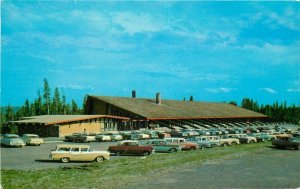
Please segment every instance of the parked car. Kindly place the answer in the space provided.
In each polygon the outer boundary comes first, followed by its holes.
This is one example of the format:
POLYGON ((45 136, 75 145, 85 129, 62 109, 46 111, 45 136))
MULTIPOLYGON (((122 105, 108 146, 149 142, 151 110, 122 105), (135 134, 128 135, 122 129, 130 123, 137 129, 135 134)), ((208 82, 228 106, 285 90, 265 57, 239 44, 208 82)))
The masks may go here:
POLYGON ((101 162, 105 160, 109 160, 110 158, 110 153, 106 151, 95 151, 90 149, 90 146, 86 145, 69 145, 64 144, 60 145, 57 145, 55 150, 52 150, 49 157, 53 160, 62 161, 60 162, 66 163, 70 161, 92 161, 101 162))
POLYGON ((193 131, 196 131, 200 136, 203 135, 210 135, 210 131, 208 130, 200 129, 196 129, 193 131))
POLYGON ((122 136, 124 140, 128 140, 131 139, 131 131, 119 131, 119 134, 122 135, 122 136))
POLYGON ((125 141, 120 141, 118 145, 114 146, 109 146, 108 151, 118 156, 119 155, 143 155, 145 156, 154 153, 154 148, 151 146, 147 145, 143 145, 136 140, 123 140, 125 141))
POLYGON ((189 139, 192 141, 197 143, 199 147, 199 149, 210 148, 214 147, 221 146, 220 141, 214 140, 208 140, 210 139, 206 136, 202 136, 200 137, 196 137, 189 139))
POLYGON ((96 141, 101 142, 111 141, 111 136, 109 135, 101 134, 97 134, 95 137, 96 141))
POLYGON ((239 139, 239 142, 242 143, 248 143, 246 144, 257 142, 257 141, 256 137, 249 136, 246 134, 229 134, 228 137, 230 138, 234 138, 239 139))
POLYGON ((65 136, 65 141, 72 142, 89 142, 96 141, 95 136, 96 135, 90 135, 87 133, 72 133, 74 134, 65 136))
POLYGON ((183 138, 166 138, 163 140, 165 140, 170 143, 179 144, 181 145, 181 150, 195 150, 199 148, 197 143, 185 141, 187 140, 183 138))
POLYGON ((195 131, 192 129, 183 129, 178 133, 182 133, 180 134, 184 137, 188 137, 199 136, 199 133, 195 131))
POLYGON ((110 136, 112 141, 118 141, 123 140, 123 136, 121 134, 117 133, 112 133, 108 132, 110 133, 104 133, 105 135, 109 135, 110 136))
POLYGON ((147 145, 153 146, 153 147, 156 153, 157 152, 176 152, 181 150, 181 148, 180 144, 176 144, 168 143, 166 140, 162 139, 151 139, 146 142, 147 145))
POLYGON ((277 148, 293 148, 297 150, 300 150, 300 140, 299 138, 289 137, 281 137, 277 139, 273 141, 272 140, 272 145, 276 146, 274 147, 277 148))
POLYGON ((1 144, 2 146, 13 147, 21 147, 25 146, 25 142, 18 136, 20 135, 12 134, 4 134, 1 139, 1 144))
POLYGON ((239 139, 234 138, 230 138, 227 136, 206 136, 209 140, 213 141, 217 141, 220 142, 221 147, 222 146, 228 146, 240 144, 240 143, 239 139))
POLYGON ((293 137, 300 138, 300 131, 292 131, 292 133, 291 133, 293 137))
POLYGON ((144 132, 142 133, 149 135, 149 138, 154 139, 158 139, 159 137, 159 132, 155 130, 146 130, 141 132, 144 132))
POLYGON ((35 134, 23 134, 22 139, 25 143, 27 145, 38 145, 38 146, 45 143, 44 140, 37 135, 35 134))
POLYGON ((257 142, 262 142, 271 141, 276 139, 276 136, 274 135, 272 135, 268 133, 249 133, 246 135, 254 137, 257 139, 257 142))
POLYGON ((171 134, 164 131, 157 131, 158 133, 158 138, 161 139, 167 138, 171 137, 171 134))
POLYGON ((134 140, 141 140, 150 139, 150 135, 148 134, 146 134, 140 131, 132 131, 131 135, 131 139, 134 140))

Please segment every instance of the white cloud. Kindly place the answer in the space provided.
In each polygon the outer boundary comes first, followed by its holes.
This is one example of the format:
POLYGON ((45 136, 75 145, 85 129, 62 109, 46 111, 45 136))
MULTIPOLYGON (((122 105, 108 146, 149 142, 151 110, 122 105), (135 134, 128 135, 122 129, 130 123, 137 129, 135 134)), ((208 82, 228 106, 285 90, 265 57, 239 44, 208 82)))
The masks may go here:
POLYGON ((113 22, 116 24, 121 26, 125 31, 131 35, 142 32, 156 32, 165 29, 164 25, 159 18, 156 18, 151 15, 143 13, 139 13, 135 14, 130 12, 121 12, 114 15, 113 22))
POLYGON ((300 88, 295 88, 297 89, 287 89, 287 92, 293 92, 300 93, 300 88))
POLYGON ((90 85, 83 85, 73 84, 69 84, 67 85, 60 85, 59 88, 67 89, 76 90, 92 90, 95 88, 90 85))
POLYGON ((276 94, 277 92, 277 91, 271 88, 260 88, 260 90, 273 94, 276 94))
POLYGON ((212 93, 228 93, 232 91, 236 90, 238 89, 232 88, 220 87, 218 88, 206 88, 205 90, 212 93))

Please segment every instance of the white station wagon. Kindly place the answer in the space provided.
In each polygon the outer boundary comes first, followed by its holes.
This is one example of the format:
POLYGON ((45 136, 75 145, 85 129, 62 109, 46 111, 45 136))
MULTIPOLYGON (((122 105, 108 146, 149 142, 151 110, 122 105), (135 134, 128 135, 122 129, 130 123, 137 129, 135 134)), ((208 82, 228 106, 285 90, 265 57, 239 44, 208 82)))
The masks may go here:
POLYGON ((66 163, 70 161, 92 161, 101 162, 105 160, 109 160, 110 158, 110 153, 106 151, 95 151, 90 149, 90 146, 86 145, 57 145, 56 149, 51 151, 50 153, 50 157, 51 159, 60 161, 64 163, 66 163))

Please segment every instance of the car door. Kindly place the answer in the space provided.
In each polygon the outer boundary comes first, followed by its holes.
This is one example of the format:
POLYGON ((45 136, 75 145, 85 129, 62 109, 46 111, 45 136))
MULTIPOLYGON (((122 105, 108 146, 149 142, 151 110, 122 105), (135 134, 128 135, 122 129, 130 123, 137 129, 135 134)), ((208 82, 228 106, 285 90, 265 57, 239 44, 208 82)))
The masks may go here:
POLYGON ((73 147, 72 149, 71 147, 69 158, 71 159, 69 160, 76 161, 84 161, 85 157, 84 159, 84 155, 83 157, 80 152, 80 148, 78 147, 73 147))

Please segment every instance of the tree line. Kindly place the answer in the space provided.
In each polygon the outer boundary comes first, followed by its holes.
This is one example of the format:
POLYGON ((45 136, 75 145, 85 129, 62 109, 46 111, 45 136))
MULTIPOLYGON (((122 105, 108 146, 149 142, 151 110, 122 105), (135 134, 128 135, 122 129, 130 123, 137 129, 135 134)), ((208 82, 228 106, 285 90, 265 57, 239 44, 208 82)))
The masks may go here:
MULTIPOLYGON (((296 106, 295 104, 288 106, 286 101, 285 100, 282 104, 277 101, 273 104, 261 105, 256 101, 253 100, 249 98, 244 98, 241 103, 241 107, 247 109, 266 115, 271 118, 275 121, 282 122, 286 122, 296 124, 300 124, 300 106, 296 106)), ((232 101, 228 103, 232 104, 237 105, 237 103, 233 101, 232 101)))
POLYGON ((39 90, 36 98, 31 103, 27 98, 23 104, 16 112, 13 107, 9 105, 1 110, 1 127, 6 122, 11 121, 18 120, 23 117, 33 116, 46 115, 72 115, 83 114, 83 109, 85 106, 86 96, 84 99, 82 108, 79 107, 74 99, 71 100, 71 103, 67 103, 65 94, 62 95, 57 87, 55 87, 53 95, 51 93, 51 89, 48 82, 46 78, 42 81, 44 82, 43 91, 42 95, 39 90))
MULTIPOLYGON (((1 131, 2 131, 4 124, 10 121, 18 120, 23 117, 35 116, 44 115, 77 115, 84 114, 84 109, 87 96, 84 97, 83 102, 82 108, 79 107, 74 99, 71 100, 71 103, 67 103, 66 97, 63 93, 62 97, 59 89, 55 87, 53 95, 51 95, 51 90, 48 82, 46 78, 42 81, 44 82, 43 91, 42 95, 39 90, 36 98, 31 103, 27 98, 23 105, 15 111, 13 107, 9 105, 3 109, 1 107, 1 131)), ((249 98, 244 98, 241 103, 241 107, 247 109, 266 115, 273 119, 275 121, 292 123, 296 124, 300 124, 300 106, 292 105, 288 107, 286 101, 283 103, 279 103, 277 101, 271 105, 259 105, 257 101, 255 101, 249 98)), ((230 101, 229 103, 237 106, 237 103, 234 101, 230 101)))

